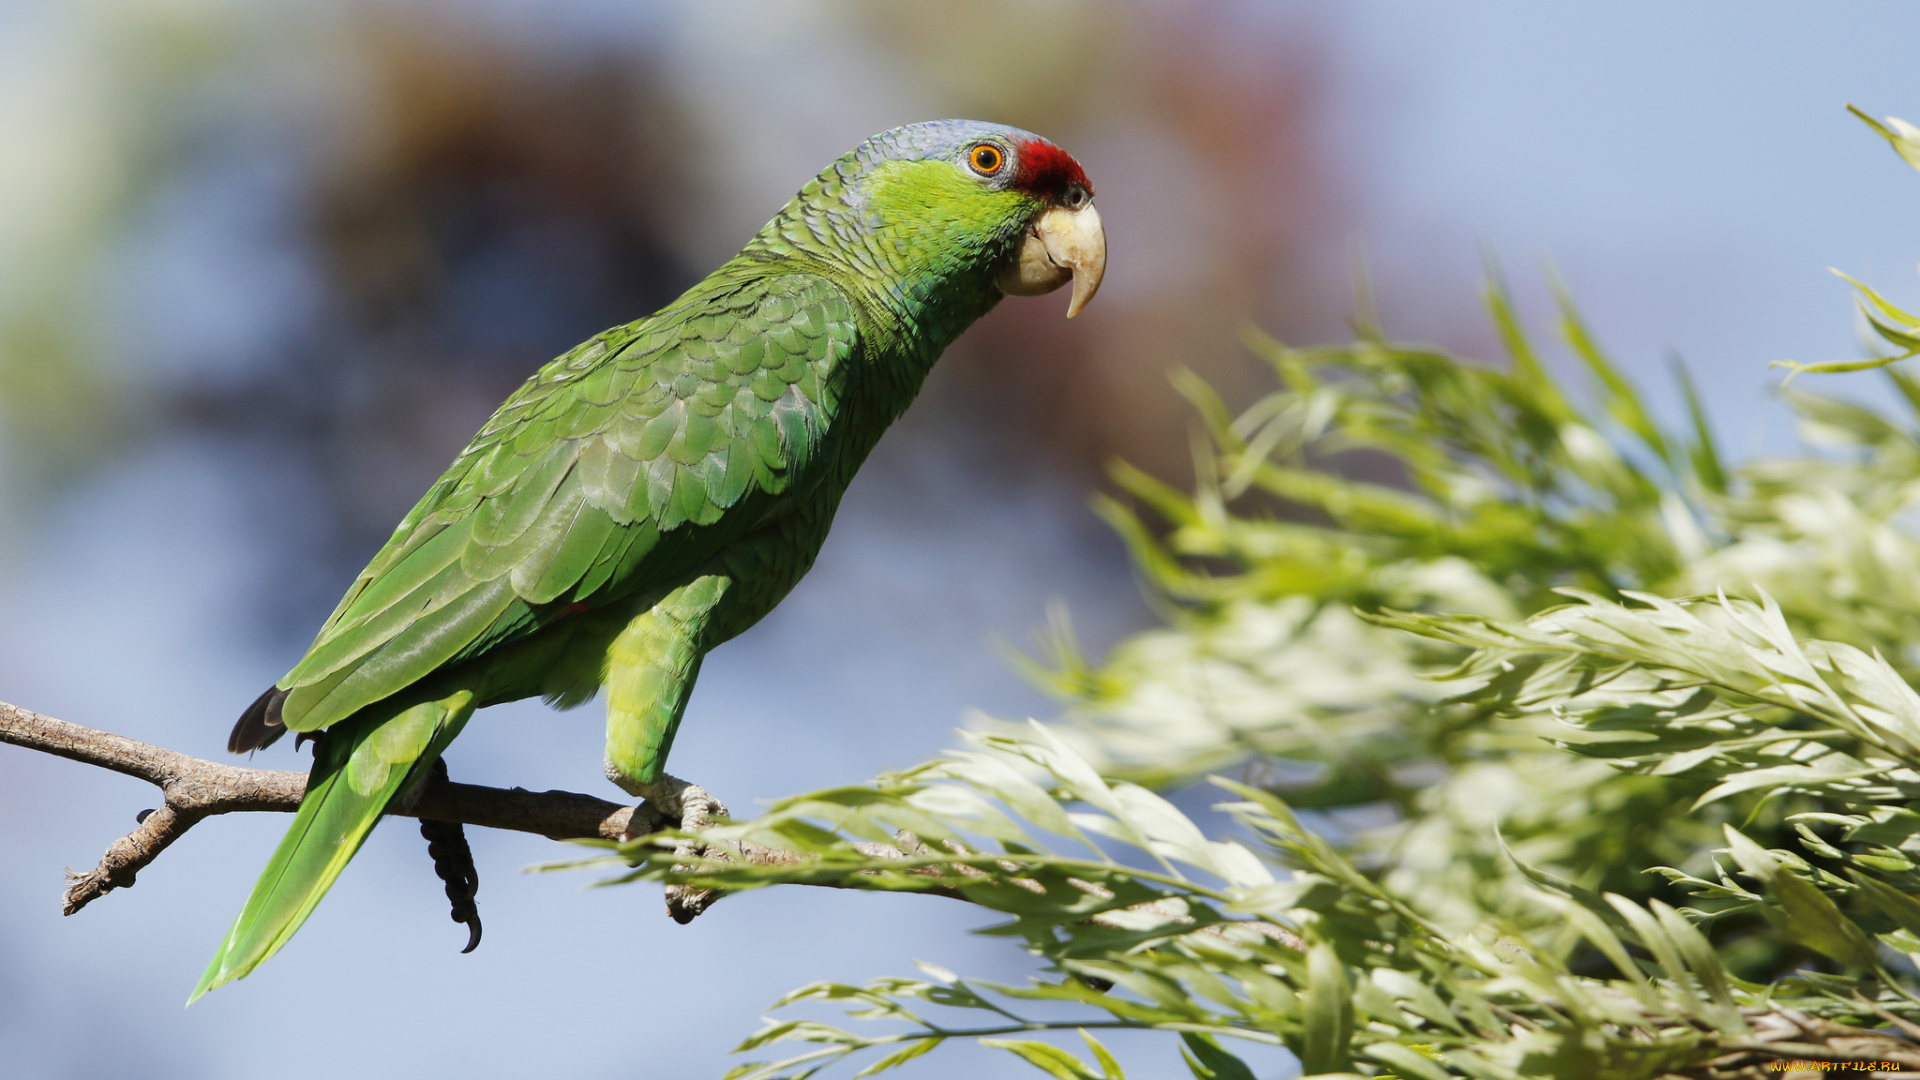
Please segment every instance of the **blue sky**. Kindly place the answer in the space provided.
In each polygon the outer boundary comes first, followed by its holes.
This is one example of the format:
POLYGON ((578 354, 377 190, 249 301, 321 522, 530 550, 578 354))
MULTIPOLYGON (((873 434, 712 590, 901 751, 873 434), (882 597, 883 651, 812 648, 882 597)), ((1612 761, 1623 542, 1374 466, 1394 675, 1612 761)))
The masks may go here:
MULTIPOLYGON (((1665 356, 1678 352, 1700 377, 1730 451, 1789 447, 1789 425, 1769 391, 1780 380, 1764 366, 1776 359, 1824 360, 1859 355, 1850 290, 1827 269, 1841 267, 1899 301, 1916 299, 1920 178, 1843 107, 1851 101, 1874 115, 1920 113, 1909 58, 1920 11, 1901 5, 1388 3, 1342 5, 1328 16, 1347 90, 1329 123, 1364 210, 1358 240, 1378 276, 1389 327, 1412 336, 1459 335, 1484 246, 1537 315, 1547 310, 1538 267, 1556 265, 1604 343, 1648 384, 1665 392, 1665 356)), ((1877 379, 1819 382, 1821 389, 1877 397, 1877 379)))

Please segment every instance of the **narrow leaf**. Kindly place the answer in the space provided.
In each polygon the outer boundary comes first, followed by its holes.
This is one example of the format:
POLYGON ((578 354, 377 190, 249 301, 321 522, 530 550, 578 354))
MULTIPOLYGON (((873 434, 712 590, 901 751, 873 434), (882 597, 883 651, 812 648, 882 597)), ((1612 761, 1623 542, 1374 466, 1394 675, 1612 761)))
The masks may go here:
POLYGON ((929 1052, 944 1041, 941 1037, 929 1037, 918 1040, 875 1061, 854 1075, 852 1080, 859 1080, 899 1066, 929 1052))
POLYGON ((1354 1024, 1353 991, 1344 965, 1330 944, 1321 941, 1312 946, 1308 954, 1308 985, 1302 993, 1303 1023, 1303 1044, 1300 1053, 1303 1074, 1310 1075, 1346 1069, 1354 1024))
POLYGON ((1845 872, 1861 888, 1863 896, 1874 908, 1912 934, 1920 937, 1920 900, 1849 866, 1845 872))
POLYGON ((1236 1056, 1220 1047, 1211 1036, 1192 1032, 1183 1032, 1181 1036, 1187 1050, 1191 1055, 1187 1059, 1190 1070, 1200 1080, 1257 1080, 1250 1068, 1236 1056))
POLYGON ((1727 824, 1724 828, 1733 857, 1748 874, 1764 882, 1767 898, 1773 902, 1762 910, 1775 927, 1794 941, 1838 961, 1860 967, 1872 967, 1875 962, 1874 945, 1863 930, 1843 914, 1834 902, 1815 886, 1783 867, 1775 856, 1727 824))
POLYGON ((1084 1029, 1078 1031, 1103 1069, 1103 1080, 1126 1080, 1123 1070, 1117 1061, 1102 1043, 1084 1029))
POLYGON ((983 1038, 978 1040, 981 1045, 1007 1050, 1058 1080, 1103 1080, 1100 1076, 1089 1069, 1074 1055, 1050 1044, 1029 1040, 1004 1040, 983 1038))

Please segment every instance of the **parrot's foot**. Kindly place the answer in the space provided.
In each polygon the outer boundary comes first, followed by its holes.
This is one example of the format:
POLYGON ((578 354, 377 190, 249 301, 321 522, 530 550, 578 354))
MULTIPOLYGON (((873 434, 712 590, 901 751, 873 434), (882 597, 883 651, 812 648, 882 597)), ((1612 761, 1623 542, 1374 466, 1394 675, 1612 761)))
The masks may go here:
MULTIPOLYGON (((668 775, 651 782, 634 781, 622 775, 609 763, 607 767, 607 778, 629 794, 643 799, 667 821, 677 823, 677 827, 686 831, 694 831, 710 823, 713 818, 723 818, 729 815, 726 806, 698 786, 668 775)), ((630 826, 626 839, 641 835, 630 826)))
MULTIPOLYGON (((607 777, 628 794, 641 798, 663 818, 683 831, 696 831, 716 819, 730 816, 725 805, 698 786, 668 775, 651 782, 635 781, 622 775, 609 760, 606 766, 607 777)), ((671 884, 664 890, 668 913, 677 923, 686 924, 705 911, 722 894, 718 891, 671 884)), ((675 854, 683 858, 726 857, 724 852, 686 841, 676 847, 675 854)), ((647 831, 646 823, 639 814, 635 814, 624 837, 630 840, 647 831)))
MULTIPOLYGON (((476 902, 478 882, 477 869, 461 823, 420 818, 419 831, 427 843, 436 874, 445 883, 445 894, 450 903, 452 921, 468 926, 469 939, 462 953, 471 953, 480 942, 482 930, 476 902)), ((450 779, 445 757, 435 758, 429 774, 402 796, 409 810, 429 783, 446 784, 450 779)))

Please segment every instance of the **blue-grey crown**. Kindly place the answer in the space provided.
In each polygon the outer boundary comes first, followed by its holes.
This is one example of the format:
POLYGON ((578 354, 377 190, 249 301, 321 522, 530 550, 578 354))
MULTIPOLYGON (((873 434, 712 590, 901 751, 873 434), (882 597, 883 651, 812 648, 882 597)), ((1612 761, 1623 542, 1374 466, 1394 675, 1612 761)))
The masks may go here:
POLYGON ((1016 143, 1040 138, 1030 132, 1006 125, 963 119, 945 119, 906 125, 872 136, 855 150, 856 159, 868 165, 891 160, 929 160, 955 158, 971 144, 990 137, 1016 143))

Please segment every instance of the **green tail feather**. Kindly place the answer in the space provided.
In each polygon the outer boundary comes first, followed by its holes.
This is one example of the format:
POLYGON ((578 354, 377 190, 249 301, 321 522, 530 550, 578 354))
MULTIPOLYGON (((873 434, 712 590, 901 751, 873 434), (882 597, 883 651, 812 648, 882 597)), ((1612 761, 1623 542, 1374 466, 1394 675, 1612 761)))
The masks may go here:
POLYGON ((421 777, 472 715, 473 694, 463 690, 440 700, 417 703, 388 718, 353 719, 332 728, 313 769, 305 797, 293 823, 260 878, 241 913, 189 998, 189 1005, 209 990, 246 975, 290 940, 356 852, 392 800, 412 778, 421 777))

